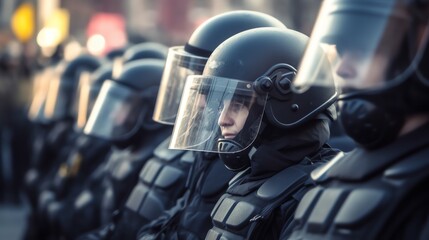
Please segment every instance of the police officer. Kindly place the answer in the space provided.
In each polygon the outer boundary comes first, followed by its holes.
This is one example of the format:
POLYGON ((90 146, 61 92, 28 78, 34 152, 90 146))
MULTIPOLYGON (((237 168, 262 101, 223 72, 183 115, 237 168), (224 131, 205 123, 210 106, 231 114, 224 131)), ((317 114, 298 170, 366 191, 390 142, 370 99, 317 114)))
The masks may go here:
MULTIPOLYGON (((206 21, 195 30, 187 43, 183 46, 178 46, 170 48, 161 88, 158 96, 154 119, 172 125, 175 121, 186 77, 192 74, 201 74, 207 60, 214 49, 226 39, 238 33, 249 29, 263 27, 271 27, 286 28, 281 22, 268 15, 252 11, 234 11, 218 15, 206 21)), ((203 239, 206 233, 211 226, 209 213, 217 200, 226 189, 228 181, 232 178, 233 174, 222 167, 222 163, 215 154, 207 154, 197 153, 186 183, 186 191, 183 197, 178 200, 173 208, 166 212, 158 219, 143 227, 138 236, 143 239, 159 237, 186 239, 203 239)))
MULTIPOLYGON (((109 140, 88 135, 83 134, 83 129, 87 121, 99 92, 104 81, 112 79, 113 67, 117 67, 115 60, 120 59, 121 68, 126 63, 140 59, 148 58, 165 59, 166 55, 167 49, 164 45, 156 43, 145 43, 132 46, 125 50, 126 48, 117 49, 108 53, 105 57, 108 61, 91 74, 87 72, 81 75, 73 108, 75 119, 74 132, 79 136, 76 141, 71 143, 70 151, 66 155, 65 160, 59 167, 56 175, 49 187, 44 192, 45 195, 50 195, 51 199, 47 207, 51 224, 51 232, 55 235, 59 235, 62 233, 55 233, 59 228, 57 226, 60 217, 63 218, 67 215, 73 215, 73 207, 69 206, 82 187, 82 184, 98 165, 102 163, 109 151, 110 147, 109 140)), ((120 74, 117 68, 115 74, 120 74)))
POLYGON ((202 75, 189 77, 185 89, 172 138, 172 147, 219 153, 220 158, 228 169, 238 173, 230 182, 228 189, 218 201, 211 214, 213 226, 207 233, 206 239, 278 239, 282 226, 291 221, 293 212, 302 194, 312 186, 308 173, 338 153, 325 144, 329 137, 329 123, 335 116, 335 110, 332 105, 336 98, 336 90, 326 62, 319 65, 326 70, 320 75, 330 84, 323 88, 314 88, 302 95, 297 95, 290 89, 296 70, 304 51, 308 38, 299 32, 272 28, 260 28, 242 32, 228 39, 217 48, 209 58, 202 75))
POLYGON ((25 177, 25 190, 32 206, 32 213, 30 213, 29 224, 26 237, 30 238, 45 238, 47 233, 46 226, 46 214, 45 207, 50 198, 40 194, 42 189, 46 188, 53 176, 55 176, 56 170, 62 161, 62 154, 67 151, 70 142, 74 142, 76 136, 73 132, 73 124, 74 118, 72 108, 74 98, 79 78, 82 72, 87 71, 91 72, 101 65, 101 61, 93 56, 84 54, 68 62, 61 62, 55 68, 55 74, 47 76, 50 77, 46 96, 42 96, 39 108, 35 110, 36 115, 31 115, 42 126, 39 134, 35 137, 31 163, 25 177))
POLYGON ((64 158, 56 170, 56 173, 47 187, 42 191, 42 195, 49 196, 49 200, 45 205, 50 225, 50 233, 52 237, 57 238, 61 235, 58 231, 59 230, 58 223, 65 215, 73 215, 73 207, 69 206, 70 199, 74 199, 91 173, 104 161, 110 149, 110 144, 107 140, 92 137, 83 134, 83 128, 93 107, 96 98, 100 90, 102 83, 112 77, 112 63, 105 63, 92 73, 86 72, 81 74, 74 105, 76 119, 75 122, 73 132, 77 136, 75 141, 69 143, 69 151, 64 154, 64 158))
POLYGON ((311 65, 317 58, 311 48, 323 43, 331 58, 337 65, 333 69, 343 92, 340 98, 343 102, 341 113, 341 120, 347 134, 360 145, 357 149, 336 161, 330 168, 312 173, 314 178, 320 185, 305 195, 295 214, 296 227, 290 239, 428 239, 428 219, 429 213, 427 205, 429 197, 427 189, 429 171, 429 84, 429 44, 429 2, 420 0, 405 1, 397 0, 374 1, 342 0, 329 0, 324 3, 315 27, 311 44, 299 71, 296 88, 304 92, 306 87, 324 84, 318 79, 311 77, 315 72, 311 65))
MULTIPOLYGON (((123 208, 117 209, 112 213, 110 208, 100 211, 104 212, 102 222, 103 226, 88 233, 83 234, 79 239, 130 239, 135 238, 138 229, 143 225, 156 218, 166 209, 170 208, 183 193, 188 170, 193 161, 193 156, 191 152, 185 154, 185 151, 173 150, 167 149, 171 138, 167 137, 153 150, 153 155, 144 165, 139 174, 139 179, 125 203, 123 208)), ((167 49, 164 45, 153 42, 145 42, 128 48, 119 61, 116 61, 114 65, 114 75, 120 75, 123 67, 128 63, 143 58, 164 59, 167 55, 167 49)), ((169 79, 165 75, 162 79, 169 79)))
POLYGON ((84 187, 70 205, 74 208, 73 215, 68 218, 62 218, 60 223, 62 233, 68 239, 74 239, 85 232, 99 227, 102 223, 110 221, 115 210, 122 208, 127 197, 137 181, 139 172, 144 164, 152 155, 153 150, 172 130, 155 122, 151 119, 159 84, 164 66, 164 61, 157 59, 142 59, 125 64, 121 73, 115 80, 107 80, 103 84, 87 123, 85 124, 84 133, 88 135, 108 140, 112 143, 113 147, 104 165, 97 168, 84 187))

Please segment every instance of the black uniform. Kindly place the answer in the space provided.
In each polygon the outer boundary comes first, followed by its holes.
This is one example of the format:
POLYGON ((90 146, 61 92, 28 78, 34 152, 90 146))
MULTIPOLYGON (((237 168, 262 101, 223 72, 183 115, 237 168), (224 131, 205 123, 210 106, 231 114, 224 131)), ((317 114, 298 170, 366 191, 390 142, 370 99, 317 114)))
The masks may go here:
POLYGON ((314 182, 310 179, 309 174, 312 170, 320 166, 339 153, 328 146, 318 147, 324 144, 326 138, 314 136, 327 136, 327 125, 319 124, 300 130, 301 134, 294 133, 281 137, 277 136, 272 140, 265 141, 251 159, 251 167, 238 175, 230 184, 228 189, 218 202, 211 215, 214 227, 208 233, 205 239, 278 239, 283 226, 287 226, 291 223, 294 211, 303 195, 314 186, 314 182))
POLYGON ((37 133, 33 142, 32 157, 29 168, 25 174, 24 187, 25 194, 29 201, 31 209, 28 219, 27 227, 24 239, 35 239, 46 238, 49 234, 48 224, 47 220, 46 211, 44 211, 44 198, 41 194, 43 190, 47 187, 55 175, 55 169, 57 169, 61 162, 61 151, 66 151, 63 146, 70 146, 66 144, 70 141, 73 141, 72 124, 68 121, 63 121, 50 126, 42 126, 37 133))
POLYGON ((429 209, 427 205, 429 194, 425 189, 428 183, 429 171, 429 163, 427 159, 429 155, 429 125, 426 125, 399 139, 393 143, 381 148, 374 150, 357 149, 341 159, 324 174, 316 179, 321 185, 307 193, 303 199, 295 215, 297 227, 290 239, 418 239, 429 216, 429 209))
POLYGON ((220 160, 216 155, 210 154, 196 153, 196 157, 189 176, 187 189, 183 197, 178 200, 173 208, 166 212, 160 217, 149 224, 142 227, 138 234, 138 239, 204 239, 205 235, 212 225, 210 221, 210 214, 216 202, 226 189, 234 174, 226 169, 220 160))
POLYGON ((168 149, 170 138, 166 138, 154 151, 153 157, 146 162, 139 175, 139 181, 134 187, 126 202, 124 207, 117 211, 111 221, 96 231, 92 232, 80 237, 79 239, 133 239, 141 226, 160 216, 164 210, 171 208, 179 197, 183 195, 189 168, 194 160, 192 152, 188 152, 168 149))
POLYGON ((44 190, 42 194, 48 197, 45 201, 43 209, 49 221, 50 233, 54 239, 59 237, 61 234, 59 224, 60 219, 64 218, 69 219, 74 213, 74 208, 71 202, 75 200, 75 199, 82 189, 84 185, 95 169, 103 163, 106 158, 110 148, 110 144, 106 141, 99 139, 92 138, 88 136, 81 135, 76 142, 76 146, 72 148, 64 162, 60 165, 55 176, 50 184, 49 188, 44 190))
POLYGON ((141 138, 139 143, 124 150, 118 149, 112 150, 105 165, 100 166, 99 170, 94 172, 92 178, 80 192, 75 199, 70 200, 69 206, 74 208, 72 215, 59 215, 60 232, 68 239, 74 239, 83 233, 101 226, 112 221, 113 213, 123 206, 134 185, 137 183, 139 173, 142 167, 151 157, 154 149, 171 131, 171 127, 165 127, 152 132, 151 136, 146 135, 141 138))

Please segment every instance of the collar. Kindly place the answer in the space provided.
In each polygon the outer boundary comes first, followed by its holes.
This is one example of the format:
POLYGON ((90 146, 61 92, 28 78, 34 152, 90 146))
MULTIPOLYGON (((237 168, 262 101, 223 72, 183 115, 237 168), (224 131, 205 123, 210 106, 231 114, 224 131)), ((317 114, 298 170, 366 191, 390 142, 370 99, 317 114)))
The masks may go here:
POLYGON ((328 173, 328 177, 351 181, 359 181, 372 175, 392 164, 429 145, 429 124, 425 124, 419 128, 399 138, 392 143, 381 148, 369 150, 359 147, 347 154, 335 164, 331 168, 328 173))

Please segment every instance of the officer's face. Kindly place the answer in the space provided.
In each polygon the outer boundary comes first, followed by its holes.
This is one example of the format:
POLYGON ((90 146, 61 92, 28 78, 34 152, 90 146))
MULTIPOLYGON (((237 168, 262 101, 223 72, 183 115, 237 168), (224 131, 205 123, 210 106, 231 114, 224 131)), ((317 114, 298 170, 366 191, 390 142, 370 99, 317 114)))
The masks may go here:
POLYGON ((230 100, 224 100, 223 104, 223 108, 221 109, 221 113, 218 120, 218 124, 221 129, 222 136, 227 139, 233 139, 243 128, 247 118, 249 114, 249 107, 244 104, 243 101, 236 99, 230 100))
POLYGON ((341 56, 336 67, 336 74, 340 77, 340 81, 339 85, 344 89, 351 88, 360 89, 377 87, 381 86, 386 78, 385 74, 388 66, 389 61, 385 56, 381 54, 369 55, 359 51, 344 51, 341 56))

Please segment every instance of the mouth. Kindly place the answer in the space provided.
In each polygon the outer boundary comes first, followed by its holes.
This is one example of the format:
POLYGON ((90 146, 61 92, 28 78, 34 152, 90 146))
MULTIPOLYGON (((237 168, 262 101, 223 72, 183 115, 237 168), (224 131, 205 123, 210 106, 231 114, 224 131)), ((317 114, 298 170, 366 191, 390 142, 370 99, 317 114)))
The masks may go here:
POLYGON ((232 133, 224 133, 226 134, 222 134, 225 139, 231 139, 235 138, 236 134, 232 133))

